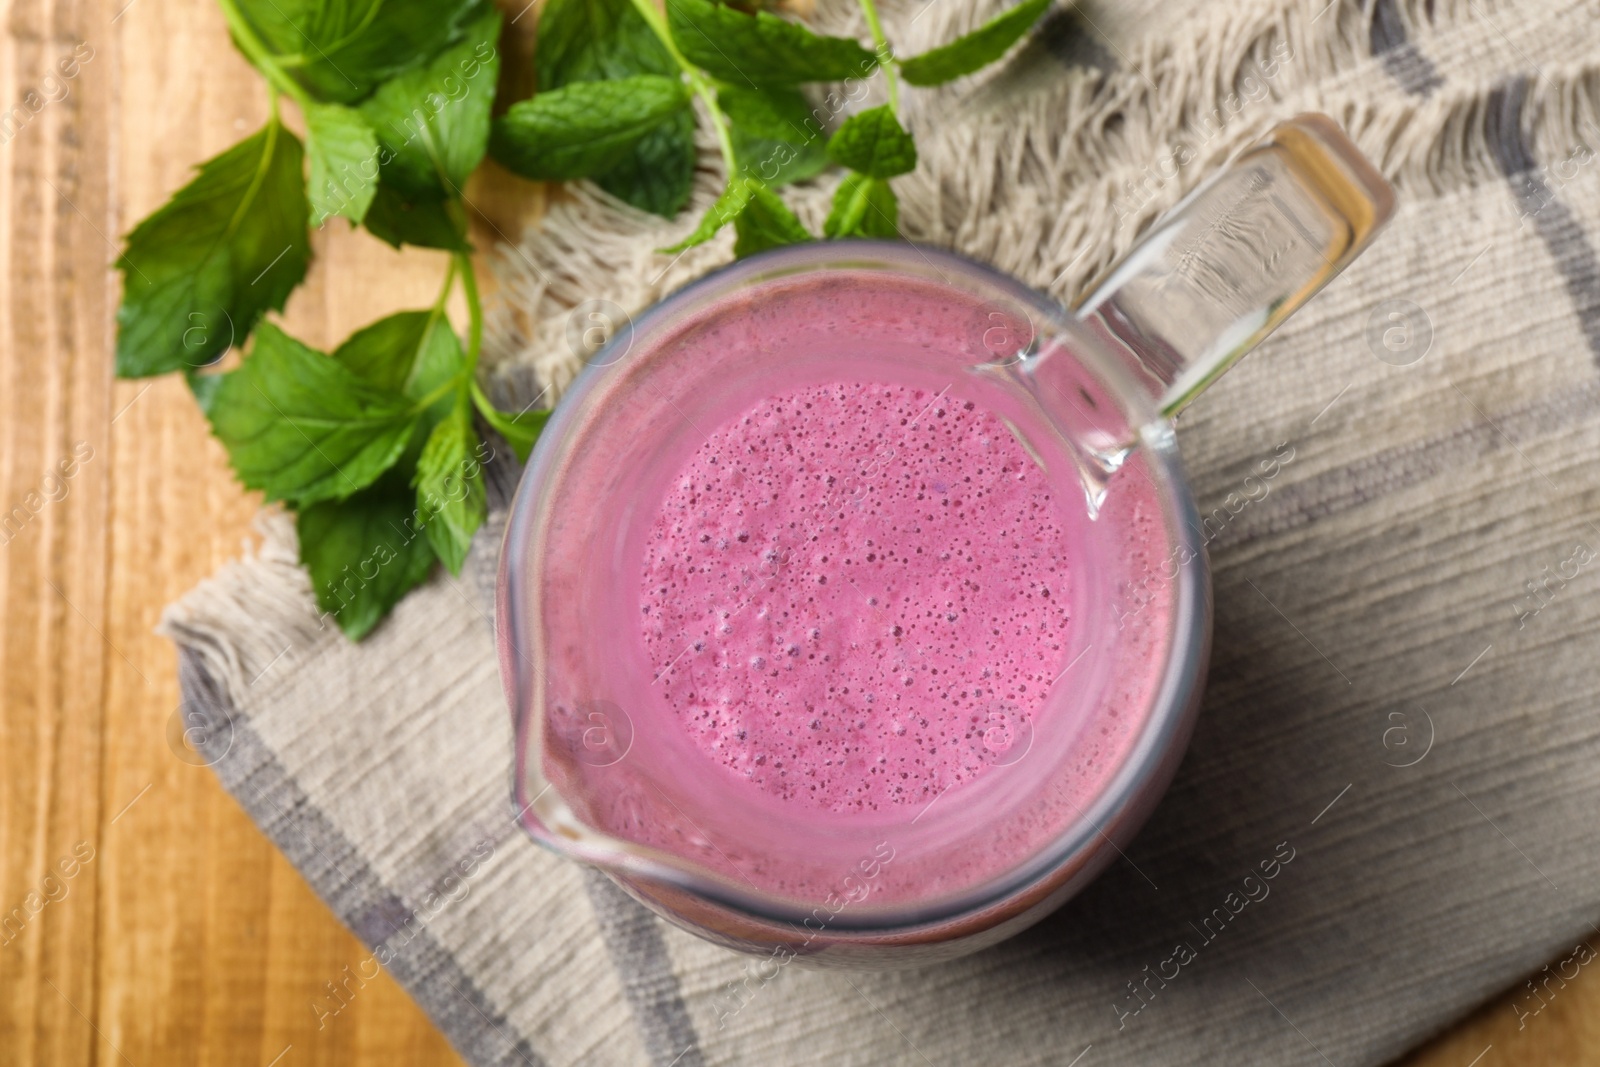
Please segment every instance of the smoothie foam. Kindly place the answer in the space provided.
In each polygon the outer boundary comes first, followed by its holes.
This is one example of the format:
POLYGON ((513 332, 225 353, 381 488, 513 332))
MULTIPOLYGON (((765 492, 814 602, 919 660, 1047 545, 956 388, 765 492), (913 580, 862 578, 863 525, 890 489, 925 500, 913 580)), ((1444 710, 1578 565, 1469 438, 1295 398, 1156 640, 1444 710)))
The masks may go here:
POLYGON ((641 585, 643 635, 662 696, 708 758, 756 788, 789 801, 842 813, 924 805, 1006 758, 1065 662, 1071 574, 1059 549, 1064 533, 1045 477, 998 418, 973 404, 927 390, 893 383, 833 382, 766 398, 711 434, 669 489, 647 540, 641 585))

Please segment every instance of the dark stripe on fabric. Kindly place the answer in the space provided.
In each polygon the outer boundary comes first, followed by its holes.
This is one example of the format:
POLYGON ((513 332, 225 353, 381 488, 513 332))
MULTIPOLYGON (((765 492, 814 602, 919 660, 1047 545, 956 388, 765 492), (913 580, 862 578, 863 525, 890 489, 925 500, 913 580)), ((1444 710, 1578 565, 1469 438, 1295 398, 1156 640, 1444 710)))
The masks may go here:
POLYGON ((1066 67, 1088 67, 1107 72, 1117 69, 1119 62, 1083 14, 1070 7, 1054 6, 1035 27, 1030 48, 1042 50, 1066 67))
POLYGON ((1407 27, 1396 0, 1374 0, 1371 16, 1369 42, 1372 54, 1378 58, 1392 78, 1408 93, 1425 98, 1445 83, 1435 66, 1408 37, 1407 27))
POLYGON ((1485 135, 1499 169, 1508 180, 1524 224, 1532 224, 1555 263, 1571 299, 1583 333, 1596 362, 1600 364, 1600 259, 1583 228, 1568 206, 1560 201, 1539 169, 1526 134, 1525 113, 1528 95, 1528 77, 1520 76, 1490 91, 1485 116, 1485 135))
POLYGON ((1511 443, 1518 445, 1600 415, 1600 382, 1589 380, 1509 411, 1495 414, 1492 426, 1479 419, 1434 438, 1389 448, 1350 464, 1274 490, 1270 496, 1231 519, 1210 544, 1211 548, 1245 543, 1279 534, 1340 513, 1448 472, 1470 466, 1511 443))
POLYGON ((703 1067, 704 1061, 698 1035, 685 1003, 656 916, 596 869, 585 867, 585 883, 609 953, 635 1017, 644 1044, 653 1067, 703 1067))
MULTIPOLYGON (((374 951, 387 942, 392 956, 386 967, 445 1034, 462 1057, 475 1067, 544 1067, 544 1061, 398 895, 389 890, 352 843, 312 801, 243 716, 238 713, 196 649, 180 646, 179 676, 192 737, 228 791, 352 932, 374 951)), ((351 971, 366 970, 361 961, 351 961, 351 971)), ((329 975, 337 985, 346 975, 329 975)))

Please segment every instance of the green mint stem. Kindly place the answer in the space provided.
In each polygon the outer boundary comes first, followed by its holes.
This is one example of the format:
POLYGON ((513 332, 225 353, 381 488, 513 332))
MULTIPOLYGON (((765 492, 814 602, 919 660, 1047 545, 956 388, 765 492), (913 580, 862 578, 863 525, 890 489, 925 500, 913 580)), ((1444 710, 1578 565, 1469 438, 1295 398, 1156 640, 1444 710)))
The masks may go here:
POLYGON ((684 57, 675 44, 664 16, 650 0, 631 0, 632 4, 649 26, 683 72, 691 88, 707 107, 730 180, 734 177, 737 164, 730 134, 725 116, 717 102, 715 90, 703 72, 684 57))
POLYGON ((500 414, 474 377, 471 383, 470 390, 472 400, 479 410, 484 413, 486 419, 491 419, 500 414))
MULTIPOLYGON (((284 72, 253 28, 243 16, 234 0, 217 0, 231 32, 239 47, 276 90, 291 97, 303 109, 311 102, 309 96, 304 89, 284 72)), ((276 114, 276 102, 274 98, 274 117, 276 114)))
POLYGON ((731 182, 737 165, 730 133, 725 116, 717 102, 716 93, 706 77, 696 68, 688 68, 687 73, 691 86, 707 107, 723 159, 731 182))
POLYGON ((444 281, 439 294, 432 308, 432 316, 435 320, 443 314, 446 303, 453 288, 457 267, 456 259, 453 255, 449 259, 444 281))
POLYGON ((885 76, 890 111, 898 112, 899 89, 896 67, 875 4, 875 0, 858 0, 872 35, 880 66, 885 76))
POLYGON ((418 410, 425 410, 442 397, 455 391, 457 410, 465 411, 480 391, 476 381, 476 370, 481 351, 483 332, 483 311, 475 270, 469 253, 456 253, 451 258, 444 285, 431 313, 430 323, 444 314, 444 306, 453 287, 455 276, 460 275, 468 306, 468 340, 462 370, 449 381, 440 385, 419 403, 418 410))
POLYGON ((483 309, 474 267, 468 253, 456 253, 453 259, 456 271, 460 274, 468 305, 469 323, 468 342, 464 372, 469 382, 474 378, 482 346, 483 328, 483 309))

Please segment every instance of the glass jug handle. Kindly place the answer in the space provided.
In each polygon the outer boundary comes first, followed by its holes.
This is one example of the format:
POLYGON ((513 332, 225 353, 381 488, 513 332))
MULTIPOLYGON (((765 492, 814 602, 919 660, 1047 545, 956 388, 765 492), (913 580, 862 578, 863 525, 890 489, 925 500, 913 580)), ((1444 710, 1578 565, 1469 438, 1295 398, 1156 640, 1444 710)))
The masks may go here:
POLYGON ((1147 388, 1161 415, 1169 420, 1353 260, 1394 212, 1395 191, 1330 117, 1304 113, 1280 125, 1177 205, 1075 310, 1080 322, 1122 359, 1147 388))

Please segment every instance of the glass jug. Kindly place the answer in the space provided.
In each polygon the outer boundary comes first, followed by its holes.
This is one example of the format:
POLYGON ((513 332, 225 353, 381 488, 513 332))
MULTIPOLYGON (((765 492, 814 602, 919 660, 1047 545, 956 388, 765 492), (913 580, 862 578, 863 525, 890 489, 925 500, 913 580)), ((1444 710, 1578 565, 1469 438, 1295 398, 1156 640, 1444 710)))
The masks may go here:
MULTIPOLYGON (((1210 581, 1195 503, 1180 463, 1171 421, 1189 401, 1347 265, 1393 212, 1394 192, 1329 118, 1306 114, 1280 126, 1172 210, 1076 309, 1069 311, 1012 278, 948 252, 896 242, 825 242, 785 247, 731 265, 669 296, 610 339, 569 390, 540 439, 512 506, 500 568, 497 632, 503 680, 516 725, 515 805, 526 831, 554 851, 600 868, 643 903, 675 923, 732 949, 845 966, 917 964, 974 951, 1021 930, 1066 900, 1115 858, 1148 816, 1181 760, 1203 686, 1210 636, 1210 581), (735 751, 749 731, 694 734, 677 706, 736 666, 718 645, 757 623, 779 633, 777 590, 826 576, 796 522, 719 537, 734 563, 726 603, 647 648, 649 544, 662 503, 690 459, 754 401, 827 381, 890 382, 929 402, 921 413, 874 431, 882 446, 844 457, 819 482, 816 513, 846 515, 867 506, 890 472, 915 461, 916 431, 976 406, 1005 426, 1057 504, 1023 551, 1061 566, 1072 579, 1054 592, 1064 625, 1044 684, 1025 696, 962 687, 964 731, 945 737, 941 768, 885 785, 889 734, 937 716, 912 693, 865 692, 808 710, 794 728, 817 755, 833 736, 839 757, 801 767, 789 750, 735 751)), ((773 646, 799 663, 805 641, 879 642, 887 687, 898 664, 922 653, 896 621, 892 580, 861 569, 861 600, 773 646)), ((757 733, 794 711, 747 697, 717 712, 757 733)), ((1011 654, 998 627, 994 644, 950 651, 985 678, 984 657, 1011 654)), ((1008 548, 980 544, 992 566, 982 581, 1007 582, 1008 548)), ((753 656, 749 670, 792 669, 753 656)))

